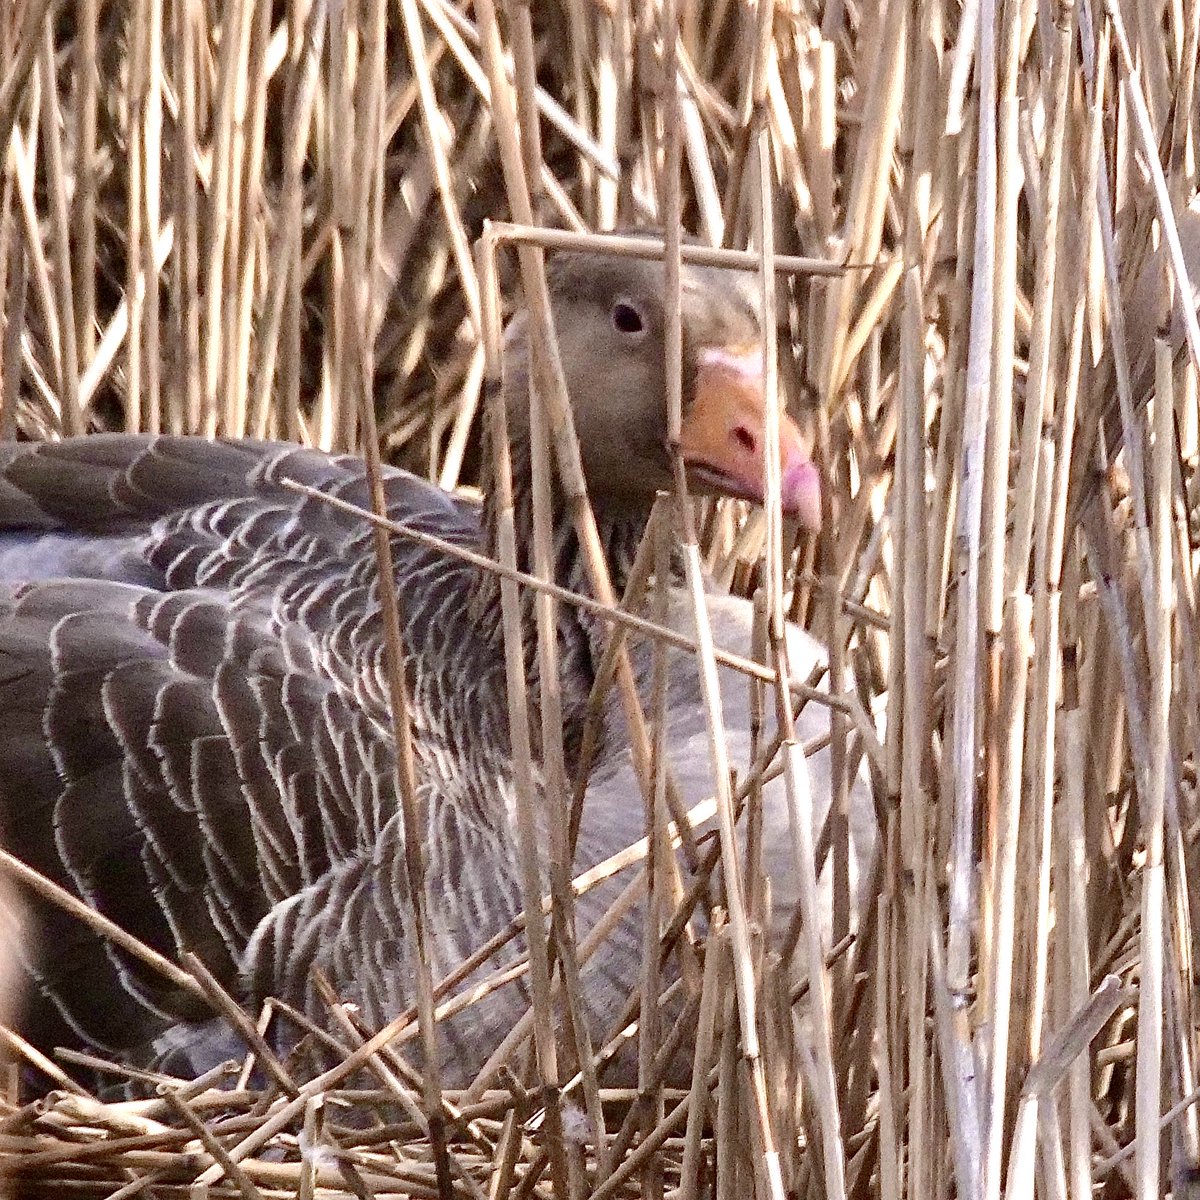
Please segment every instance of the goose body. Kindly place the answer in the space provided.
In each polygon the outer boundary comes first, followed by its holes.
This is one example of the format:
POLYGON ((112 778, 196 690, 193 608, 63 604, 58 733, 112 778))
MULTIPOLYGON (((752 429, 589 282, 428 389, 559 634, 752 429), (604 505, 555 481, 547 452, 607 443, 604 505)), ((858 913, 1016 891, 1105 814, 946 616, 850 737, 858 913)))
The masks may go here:
MULTIPOLYGON (((374 593, 374 551, 368 526, 282 489, 292 477, 361 503, 367 496, 361 464, 294 448, 181 440, 100 437, 10 453, 3 478, 27 500, 41 490, 32 474, 64 472, 47 487, 45 528, 6 548, 0 566, 10 578, 25 558, 25 580, 0 592, 0 696, 12 719, 0 733, 5 843, 23 858, 168 955, 192 948, 224 980, 253 994, 297 998, 296 980, 317 964, 369 1017, 401 1010, 408 999, 403 886, 401 840, 374 593), (54 496, 91 494, 87 511, 55 509, 54 496), (97 493, 120 493, 125 483, 141 492, 133 502, 97 503, 97 493), (88 538, 93 527, 104 530, 104 558, 88 538), (39 563, 54 576, 30 578, 39 563)), ((464 567, 397 539, 397 571, 406 579, 406 644, 413 661, 438 661, 440 671, 414 675, 413 719, 432 827, 428 832, 432 910, 445 929, 436 944, 452 955, 465 927, 494 930, 518 897, 502 822, 479 818, 477 780, 503 778, 506 732, 491 722, 504 709, 501 661, 479 651, 455 586, 464 567), (471 870, 483 858, 495 866, 484 881, 471 870)), ((39 990, 39 1043, 83 1042, 115 1050, 160 1007, 164 1032, 189 1011, 156 981, 65 915, 41 907, 39 990)), ((413 526, 451 538, 478 539, 469 516, 431 485, 398 473, 389 477, 391 512, 413 526)))
MULTIPOLYGON (((413 1003, 403 831, 397 798, 372 534, 365 522, 284 486, 294 480, 362 506, 369 497, 361 461, 276 443, 105 434, 53 444, 0 447, 0 823, 4 846, 168 957, 192 950, 232 992, 251 1003, 276 995, 320 1018, 313 968, 377 1027, 413 1003)), ((493 584, 472 566, 400 536, 391 542, 403 604, 403 632, 422 810, 434 979, 445 975, 520 913, 504 660, 493 584)), ((199 1071, 230 1056, 231 1037, 189 997, 49 903, 31 904, 27 1033, 38 1046, 83 1045, 136 1062, 199 1071)), ((589 788, 575 866, 585 868, 640 837, 643 813, 625 747, 614 733, 589 788)), ((471 548, 490 545, 489 515, 401 470, 385 472, 388 515, 407 526, 471 548)), ((446 1081, 467 1081, 529 1003, 524 981, 518 979, 438 1028, 446 1081)), ((642 934, 634 913, 587 963, 584 984, 589 1014, 601 1033, 636 984, 642 934)), ((614 295, 652 323, 654 271, 641 263, 597 287, 579 265, 558 282, 560 340, 572 347, 571 305, 592 306, 606 322, 614 295)), ((583 710, 603 636, 598 621, 560 615, 564 710, 569 725, 583 710)), ((650 495, 634 504, 625 481, 595 499, 602 538, 618 571, 639 536, 659 478, 632 464, 650 495)), ((700 696, 683 680, 695 667, 683 661, 672 667, 671 742, 695 756, 700 696)), ((710 425, 696 435, 698 474, 742 495, 741 459, 724 456, 710 425)), ((811 476, 785 445, 785 483, 800 508, 812 509, 811 476)), ((749 604, 713 597, 719 629, 749 631, 749 604)), ((578 555, 569 529, 555 531, 558 560, 569 584, 578 555)), ((743 680, 723 685, 743 698, 730 704, 733 741, 748 729, 743 680)), ((726 320, 701 286, 692 331, 726 320)), ((612 897, 606 888, 582 899, 578 917, 585 930, 612 897)), ((580 436, 600 460, 611 453, 584 410, 580 436)), ((781 784, 767 794, 767 823, 783 821, 781 784)), ((689 802, 712 792, 698 772, 682 786, 689 802)), ((703 410, 705 359, 701 362, 688 407, 703 410)), ((479 970, 480 977, 522 951, 516 941, 479 970)), ((744 449, 746 415, 737 409, 729 438, 744 449)), ((786 903, 788 863, 769 864, 786 903)), ((585 388, 567 375, 577 416, 585 388)), ((810 704, 807 733, 828 722, 810 704)), ((859 850, 873 837, 867 821, 855 833, 859 850)), ((509 386, 525 387, 519 358, 509 386)), ((821 649, 795 630, 810 657, 821 649)))

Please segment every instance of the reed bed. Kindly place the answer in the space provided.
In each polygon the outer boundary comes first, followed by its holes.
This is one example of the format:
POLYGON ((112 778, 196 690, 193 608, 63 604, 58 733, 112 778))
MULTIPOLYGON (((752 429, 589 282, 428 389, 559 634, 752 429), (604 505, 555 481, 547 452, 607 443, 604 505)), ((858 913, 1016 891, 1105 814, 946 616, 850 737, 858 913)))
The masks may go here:
MULTIPOLYGON (((797 538, 778 506, 682 505, 683 564, 699 618, 702 572, 763 603, 762 661, 739 664, 764 693, 763 771, 783 771, 796 804, 803 924, 789 949, 765 951, 756 932, 766 898, 743 889, 732 825, 757 776, 725 771, 719 705, 709 705, 723 893, 677 983, 658 972, 660 937, 679 937, 664 791, 654 786, 655 712, 642 713, 616 638, 609 671, 636 736, 649 838, 611 869, 649 870, 653 919, 639 990, 640 1088, 606 1089, 587 1034, 557 1046, 552 1011, 577 985, 569 857, 565 841, 549 847, 551 894, 542 898, 532 838, 522 840, 533 1013, 504 1059, 461 1094, 413 1073, 397 1046, 435 1038, 438 1006, 470 1002, 424 968, 418 1007, 382 1031, 363 1029, 330 997, 340 1032, 308 1031, 340 1065, 276 1060, 260 1033, 289 1013, 243 1014, 197 963, 167 964, 245 1032, 250 1057, 197 1080, 135 1078, 145 1098, 104 1104, 74 1081, 78 1055, 49 1061, 8 1033, 13 1079, 0 1121, 0 1164, 31 1196, 706 1196, 1156 1200, 1195 1194, 1200 1167, 1191 900, 1198 825, 1200 342, 1191 282, 1200 270, 1196 0, 975 0, 905 4, 452 0, 207 0, 10 0, 0 15, 0 437, 48 438, 106 428, 281 438, 382 455, 451 487, 471 487, 504 298, 523 293, 548 362, 553 362, 542 253, 577 243, 622 253, 715 258, 749 272, 781 340, 767 354, 767 378, 810 428, 826 483, 823 533, 797 538), (792 735, 792 696, 810 696, 779 649, 785 615, 828 642, 834 806, 825 830, 808 830, 803 756, 792 735), (847 859, 849 788, 868 777, 881 846, 856 917, 847 859), (676 1040, 695 1052, 691 1089, 667 1090, 655 1053, 676 1040), (816 920, 815 877, 823 862, 833 882, 833 927, 816 920), (672 986, 686 995, 680 1027, 663 1028, 656 999, 672 986), (596 234, 648 225, 663 241, 596 234)), ((565 395, 548 376, 538 470, 555 465, 585 545, 589 514, 565 395)), ((623 636, 652 636, 653 594, 617 598, 595 554, 591 590, 623 636)), ((500 561, 512 633, 523 588, 538 590, 542 662, 555 663, 545 545, 532 581, 500 561)), ((535 742, 517 704, 513 749, 527 781, 535 742)), ((559 802, 571 794, 550 737, 542 763, 559 802)), ((697 667, 711 684, 717 659, 700 618, 697 667)), ((510 642, 512 697, 524 702, 520 647, 510 642)), ((396 737, 405 738, 403 674, 395 672, 396 737)))

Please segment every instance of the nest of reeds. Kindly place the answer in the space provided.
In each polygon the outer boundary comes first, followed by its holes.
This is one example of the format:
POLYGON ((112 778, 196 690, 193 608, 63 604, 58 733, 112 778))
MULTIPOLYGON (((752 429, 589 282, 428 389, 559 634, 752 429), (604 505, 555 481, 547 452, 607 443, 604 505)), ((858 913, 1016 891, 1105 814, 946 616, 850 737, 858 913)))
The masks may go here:
MULTIPOLYGON (((108 428, 277 437, 354 450, 374 412, 385 456, 454 488, 474 482, 490 297, 520 284, 510 246, 628 226, 691 231, 701 245, 740 249, 778 312, 777 368, 785 403, 811 425, 829 499, 824 532, 798 544, 742 505, 709 506, 700 529, 707 567, 743 595, 765 583, 829 645, 835 797, 866 761, 882 847, 854 933, 829 946, 818 981, 793 990, 783 965, 714 925, 694 1000, 694 1085, 671 1093, 650 1070, 638 1091, 546 1092, 515 1061, 499 1086, 429 1097, 394 1045, 341 1011, 333 1071, 275 1059, 250 1017, 219 995, 250 1054, 196 1081, 133 1074, 73 1055, 50 1061, 9 1033, 15 1072, 0 1130, 0 1163, 30 1195, 509 1196, 1104 1197, 1189 1195, 1200 1157, 1191 918, 1200 673, 1196 576, 1200 342, 1192 286, 1200 259, 1196 4, 769 4, 669 0, 661 5, 364 0, 360 3, 15 0, 0 15, 0 436, 44 438, 108 428), (81 1068, 140 1086, 143 1099, 104 1103, 79 1084, 81 1068)), ((844 862, 847 813, 837 804, 817 851, 844 862)))

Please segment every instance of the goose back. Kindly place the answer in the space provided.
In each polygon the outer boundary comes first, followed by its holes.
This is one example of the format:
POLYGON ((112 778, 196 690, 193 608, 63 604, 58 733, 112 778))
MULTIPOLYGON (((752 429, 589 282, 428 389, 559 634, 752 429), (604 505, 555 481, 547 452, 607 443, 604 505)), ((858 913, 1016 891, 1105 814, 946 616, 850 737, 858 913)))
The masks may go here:
MULTIPOLYGON (((232 989, 252 997, 295 994, 315 964, 374 1021, 408 1002, 403 864, 376 602, 375 559, 369 526, 283 486, 294 479, 361 505, 368 495, 360 461, 275 445, 118 436, 6 451, 0 462, 0 573, 14 582, 0 585, 0 708, 14 717, 0 728, 0 815, 7 846, 168 957, 190 948, 232 989)), ((399 537, 392 546, 403 587, 413 718, 430 823, 426 836, 437 945, 448 962, 508 920, 518 903, 508 820, 502 662, 464 607, 474 571, 399 537)), ((37 905, 38 944, 54 950, 36 957, 32 1027, 38 1042, 146 1050, 177 1021, 200 1015, 149 971, 49 905, 37 905)), ((472 510, 405 472, 388 472, 385 489, 392 518, 451 540, 478 542, 478 519, 472 510)))

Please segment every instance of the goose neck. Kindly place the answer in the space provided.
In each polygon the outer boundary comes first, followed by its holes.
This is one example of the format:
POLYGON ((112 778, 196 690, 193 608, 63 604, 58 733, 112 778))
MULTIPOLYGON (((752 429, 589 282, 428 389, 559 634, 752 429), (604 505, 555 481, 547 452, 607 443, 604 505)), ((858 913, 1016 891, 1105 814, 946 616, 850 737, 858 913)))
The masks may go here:
MULTIPOLYGON (((559 602, 556 611, 561 675, 565 677, 567 691, 582 692, 585 701, 596 656, 607 639, 607 627, 600 619, 577 606, 559 602)), ((599 538, 613 586, 618 596, 623 591, 649 518, 649 508, 607 504, 595 497, 592 502, 599 538)), ((552 489, 549 555, 555 584, 590 598, 594 595, 589 568, 576 530, 571 507, 557 482, 552 489)), ((534 503, 528 447, 519 443, 512 447, 511 466, 516 565, 523 573, 538 574, 534 529, 534 503)), ((483 526, 486 553, 492 558, 500 559, 501 504, 493 480, 493 458, 486 444, 483 526)), ((478 620, 486 620, 498 640, 502 637, 499 575, 481 571, 472 604, 478 620)), ((520 608, 527 677, 532 685, 537 680, 536 593, 532 588, 520 588, 520 608)))

